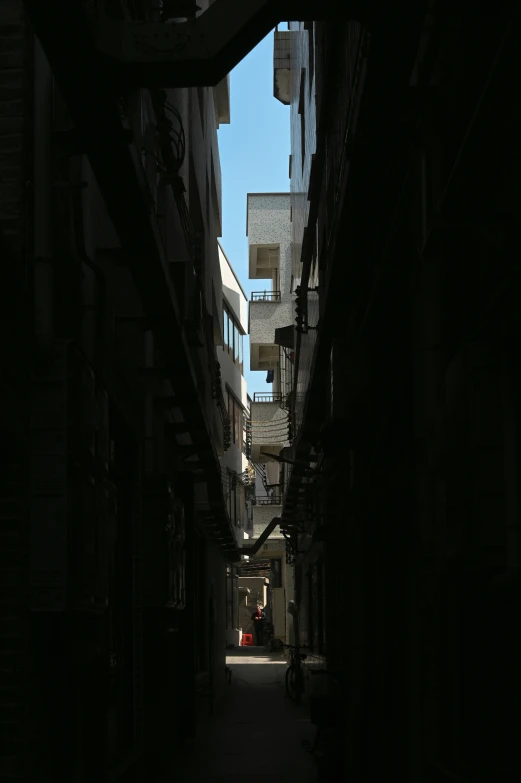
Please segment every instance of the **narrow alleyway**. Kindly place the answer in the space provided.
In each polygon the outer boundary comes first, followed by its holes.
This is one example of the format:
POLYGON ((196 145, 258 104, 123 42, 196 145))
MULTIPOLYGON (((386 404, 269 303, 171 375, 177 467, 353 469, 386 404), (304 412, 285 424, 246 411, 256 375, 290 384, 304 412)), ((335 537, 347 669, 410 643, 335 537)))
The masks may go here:
POLYGON ((291 703, 284 693, 285 660, 281 654, 269 654, 262 648, 236 648, 227 656, 227 664, 232 671, 232 680, 226 694, 216 706, 214 716, 201 722, 197 739, 187 753, 182 774, 176 778, 184 783, 211 783, 219 781, 237 781, 281 783, 289 778, 297 783, 312 783, 316 778, 316 766, 312 756, 301 748, 303 740, 313 741, 314 729, 309 719, 309 712, 305 705, 298 707, 291 703))

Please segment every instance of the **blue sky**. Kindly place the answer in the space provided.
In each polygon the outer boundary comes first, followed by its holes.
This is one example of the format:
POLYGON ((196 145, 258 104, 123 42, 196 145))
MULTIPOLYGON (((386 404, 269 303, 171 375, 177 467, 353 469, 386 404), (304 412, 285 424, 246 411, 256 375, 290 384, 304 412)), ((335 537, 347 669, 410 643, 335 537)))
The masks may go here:
MULTIPOLYGON (((290 186, 288 171, 290 148, 289 119, 290 108, 282 104, 273 97, 273 33, 271 33, 232 71, 230 89, 231 125, 221 125, 218 132, 222 175, 223 231, 221 243, 248 297, 252 290, 259 290, 259 281, 248 280, 246 222, 246 193, 251 192, 289 192, 290 186)), ((245 337, 245 359, 245 375, 250 396, 256 391, 269 391, 265 372, 249 372, 249 342, 245 337)))

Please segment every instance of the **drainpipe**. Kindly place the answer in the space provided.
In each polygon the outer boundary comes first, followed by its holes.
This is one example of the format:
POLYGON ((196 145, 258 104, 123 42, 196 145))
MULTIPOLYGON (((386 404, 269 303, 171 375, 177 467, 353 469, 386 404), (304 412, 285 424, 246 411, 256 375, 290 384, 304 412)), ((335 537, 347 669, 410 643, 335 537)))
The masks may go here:
POLYGON ((53 327, 54 311, 53 301, 52 222, 52 175, 51 150, 53 78, 51 69, 39 40, 35 36, 34 43, 34 279, 33 283, 34 315, 34 326, 36 338, 44 343, 52 340, 54 331, 53 327))
MULTIPOLYGON (((148 389, 145 398, 145 473, 153 472, 154 468, 154 396, 148 389)), ((145 342, 145 368, 154 368, 154 340, 152 331, 148 330, 144 334, 145 342)))

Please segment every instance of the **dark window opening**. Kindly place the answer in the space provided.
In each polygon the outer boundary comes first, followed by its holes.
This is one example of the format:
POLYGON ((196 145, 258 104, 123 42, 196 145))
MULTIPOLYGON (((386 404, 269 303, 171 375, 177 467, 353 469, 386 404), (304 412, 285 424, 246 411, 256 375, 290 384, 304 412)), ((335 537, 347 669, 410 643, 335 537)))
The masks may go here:
POLYGON ((314 30, 314 26, 313 22, 306 23, 306 27, 308 34, 308 74, 309 92, 311 93, 312 84, 313 80, 315 65, 314 58, 315 60, 315 47, 314 30))
POLYGON ((273 559, 270 561, 271 579, 271 587, 276 589, 282 587, 282 582, 281 559, 273 559))
POLYGON ((245 419, 244 410, 242 406, 232 393, 228 389, 228 414, 230 419, 232 442, 242 449, 244 448, 243 437, 244 439, 245 419))
POLYGON ((241 373, 243 373, 243 348, 244 336, 238 323, 234 316, 227 306, 223 304, 223 325, 224 329, 223 340, 223 350, 227 352, 238 367, 241 373))
POLYGON ((305 112, 305 71, 304 67, 301 71, 300 94, 298 112, 300 116, 301 144, 301 161, 302 169, 304 168, 305 154, 305 135, 306 131, 305 112))

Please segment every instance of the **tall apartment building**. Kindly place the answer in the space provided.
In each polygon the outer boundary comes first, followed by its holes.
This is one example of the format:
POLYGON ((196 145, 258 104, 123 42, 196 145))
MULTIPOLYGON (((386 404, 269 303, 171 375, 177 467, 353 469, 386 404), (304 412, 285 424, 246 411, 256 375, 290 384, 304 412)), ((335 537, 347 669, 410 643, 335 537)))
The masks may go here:
MULTIPOLYGON (((290 193, 249 193, 247 197, 247 222, 249 277, 259 281, 259 290, 252 293, 249 308, 250 370, 265 370, 272 385, 272 392, 254 392, 251 404, 251 459, 256 469, 256 482, 262 485, 263 491, 257 493, 253 507, 253 539, 257 540, 273 518, 281 514, 286 464, 278 459, 290 443, 291 431, 290 405, 291 401, 294 354, 294 318, 295 298, 293 292, 291 218, 290 193)), ((253 560, 257 563, 263 559, 271 575, 269 598, 275 633, 275 637, 287 642, 291 631, 291 619, 286 612, 287 601, 293 598, 293 576, 292 560, 286 560, 286 545, 283 532, 277 525, 253 560)))
POLYGON ((93 41, 93 31, 113 22, 158 20, 160 12, 154 2, 111 4, 112 21, 89 13, 90 4, 64 5, 58 25, 55 6, 11 1, 0 8, 0 193, 2 332, 2 454, 2 568, 8 589, 0 622, 7 657, 2 672, 10 697, 5 718, 9 742, 2 749, 2 772, 28 780, 155 779, 165 772, 177 740, 194 733, 198 718, 225 687, 225 565, 237 548, 236 525, 223 492, 220 458, 227 453, 230 428, 219 368, 223 353, 222 283, 217 238, 221 233, 221 190, 217 127, 229 120, 229 79, 212 88, 165 89, 109 75, 93 41))
MULTIPOLYGON (((265 0, 253 3, 186 2, 24 0, 5 0, 0 6, 0 292, 2 311, 1 435, 2 597, 2 774, 29 781, 166 778, 166 752, 182 730, 189 735, 223 682, 225 564, 241 558, 223 494, 220 460, 229 422, 217 363, 222 344, 218 251, 219 183, 214 125, 228 118, 226 73, 280 21, 301 19, 277 37, 275 94, 292 108, 291 214, 294 306, 277 330, 295 324, 292 393, 280 400, 292 427, 259 430, 258 455, 267 450, 269 471, 284 465, 284 482, 263 476, 267 486, 283 484, 280 543, 294 567, 301 642, 322 658, 336 679, 325 712, 332 718, 322 777, 378 781, 390 774, 413 783, 454 780, 511 782, 520 778, 519 472, 519 217, 518 94, 511 86, 520 47, 517 2, 480 6, 469 2, 265 0)), ((291 348, 291 334, 271 335, 258 341, 257 362, 276 376, 280 346, 291 348)), ((280 238, 264 236, 265 268, 270 270, 280 238)), ((270 321, 269 302, 251 302, 270 321)))
POLYGON ((510 721, 520 697, 519 656, 519 485, 519 283, 509 263, 520 217, 514 206, 519 170, 510 112, 500 110, 519 39, 519 21, 512 3, 484 14, 464 4, 437 5, 370 24, 293 23, 275 35, 274 93, 291 111, 291 203, 296 336, 292 406, 292 465, 288 464, 281 515, 294 557, 301 642, 332 671, 328 709, 336 724, 325 775, 377 781, 390 770, 410 781, 514 780, 520 772, 515 737, 519 731, 519 713, 510 721))
MULTIPOLYGON (((233 526, 238 548, 242 546, 247 538, 251 513, 251 498, 255 485, 248 457, 249 445, 249 405, 246 381, 244 375, 244 342, 247 337, 247 297, 233 268, 220 244, 219 254, 222 284, 223 316, 223 343, 219 358, 223 392, 228 412, 229 426, 229 448, 220 458, 224 494, 230 520, 233 526)), ((226 567, 226 627, 227 645, 239 644, 239 611, 238 566, 229 563, 226 567)))

